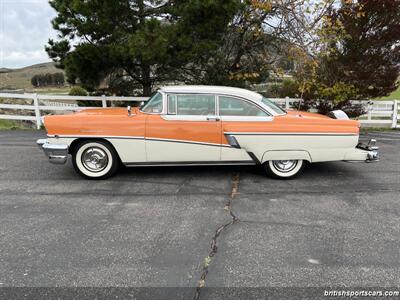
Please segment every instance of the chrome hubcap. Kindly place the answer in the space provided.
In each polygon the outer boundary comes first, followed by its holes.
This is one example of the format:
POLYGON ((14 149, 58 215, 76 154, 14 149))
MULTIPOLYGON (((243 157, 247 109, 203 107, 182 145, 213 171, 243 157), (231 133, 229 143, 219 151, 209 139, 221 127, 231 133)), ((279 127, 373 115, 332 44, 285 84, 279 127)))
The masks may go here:
POLYGON ((285 173, 292 171, 297 165, 298 161, 296 160, 275 160, 277 161, 273 161, 273 166, 279 171, 285 173))
POLYGON ((82 163, 86 169, 87 169, 92 172, 99 172, 105 169, 108 163, 108 157, 105 151, 100 148, 96 147, 91 147, 84 151, 82 155, 82 163))

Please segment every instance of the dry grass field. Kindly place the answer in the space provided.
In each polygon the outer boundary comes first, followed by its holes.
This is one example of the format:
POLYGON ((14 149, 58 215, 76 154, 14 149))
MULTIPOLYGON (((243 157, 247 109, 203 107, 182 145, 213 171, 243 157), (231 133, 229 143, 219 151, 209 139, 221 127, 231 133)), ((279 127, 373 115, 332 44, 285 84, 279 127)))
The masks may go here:
POLYGON ((31 79, 34 75, 48 73, 58 73, 64 71, 56 68, 54 62, 45 63, 37 64, 30 66, 18 69, 8 69, 4 68, 0 69, 0 89, 22 89, 28 91, 37 91, 39 92, 45 90, 46 92, 51 90, 55 90, 64 92, 65 88, 48 88, 34 89, 31 83, 31 79))

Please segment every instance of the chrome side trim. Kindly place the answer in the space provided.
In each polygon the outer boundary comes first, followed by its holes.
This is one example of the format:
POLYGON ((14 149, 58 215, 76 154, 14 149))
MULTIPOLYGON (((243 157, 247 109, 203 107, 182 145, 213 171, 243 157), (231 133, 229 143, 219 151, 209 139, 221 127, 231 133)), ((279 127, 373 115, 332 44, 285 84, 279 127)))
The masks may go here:
POLYGON ((290 135, 309 136, 357 136, 360 134, 346 133, 301 133, 293 132, 295 133, 287 132, 224 132, 225 135, 252 135, 250 136, 257 135, 279 135, 286 136, 290 135))
POLYGON ((241 148, 240 145, 237 140, 233 135, 225 134, 226 139, 230 145, 234 148, 240 149, 241 148))
POLYGON ((200 115, 175 115, 172 114, 168 115, 161 115, 161 118, 167 121, 190 121, 205 122, 209 121, 209 118, 212 117, 217 118, 217 116, 215 115, 204 115, 206 116, 200 115))
POLYGON ((48 135, 49 138, 93 138, 114 139, 136 139, 152 141, 169 142, 181 143, 192 144, 209 146, 222 147, 231 147, 231 145, 225 144, 210 143, 193 141, 187 140, 165 139, 166 138, 147 138, 139 136, 111 136, 83 135, 48 135))
POLYGON ((274 117, 270 116, 220 116, 221 120, 221 121, 230 122, 270 122, 274 120, 274 117))
POLYGON ((195 162, 191 161, 177 162, 132 162, 124 163, 125 166, 130 167, 140 167, 161 166, 195 166, 216 165, 253 165, 257 164, 253 161, 249 160, 250 161, 205 161, 195 162))
POLYGON ((202 145, 209 146, 222 147, 226 147, 230 148, 231 146, 232 145, 224 144, 209 143, 203 142, 190 141, 182 140, 169 139, 155 138, 145 138, 145 140, 153 141, 168 142, 182 143, 191 144, 202 145))
POLYGON ((146 139, 142 136, 115 136, 97 135, 89 135, 85 134, 87 135, 47 135, 47 137, 52 138, 96 138, 115 139, 146 139))
POLYGON ((247 152, 247 154, 251 157, 255 164, 260 165, 261 165, 261 163, 259 159, 257 158, 253 152, 247 152))

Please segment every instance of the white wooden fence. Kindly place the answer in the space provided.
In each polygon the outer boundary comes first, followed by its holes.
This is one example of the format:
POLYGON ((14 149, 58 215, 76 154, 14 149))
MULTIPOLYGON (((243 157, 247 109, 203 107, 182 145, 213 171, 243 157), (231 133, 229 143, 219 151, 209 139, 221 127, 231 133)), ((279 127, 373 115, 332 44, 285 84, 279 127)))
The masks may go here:
MULTIPOLYGON (((92 101, 101 101, 103 107, 107 107, 107 102, 121 101, 130 102, 147 101, 148 97, 119 97, 97 96, 74 96, 52 95, 26 94, 0 93, 0 99, 19 99, 32 100, 30 104, 4 104, 0 103, 0 109, 21 110, 29 110, 34 112, 34 115, 0 114, 0 119, 25 120, 34 121, 38 129, 41 127, 41 116, 47 114, 42 111, 76 111, 85 107, 78 107, 75 101, 79 100, 92 101)), ((367 113, 359 117, 360 122, 364 125, 373 126, 389 126, 392 128, 400 128, 399 122, 400 118, 400 100, 380 101, 355 100, 352 103, 360 103, 365 106, 367 113)), ((285 97, 287 98, 269 98, 279 105, 288 109, 293 108, 298 109, 300 99, 285 97)))
POLYGON ((32 103, 28 105, 24 104, 4 104, 0 103, 0 109, 25 110, 34 111, 34 116, 9 114, 0 114, 0 119, 23 120, 35 121, 38 129, 41 127, 42 123, 41 119, 42 111, 75 111, 82 108, 75 103, 71 103, 59 102, 62 101, 67 101, 74 102, 78 100, 91 101, 101 101, 103 107, 107 107, 107 101, 137 101, 145 101, 149 99, 146 97, 119 97, 111 96, 113 97, 103 96, 74 96, 52 95, 30 94, 22 94, 0 93, 0 99, 19 99, 32 100, 32 103))

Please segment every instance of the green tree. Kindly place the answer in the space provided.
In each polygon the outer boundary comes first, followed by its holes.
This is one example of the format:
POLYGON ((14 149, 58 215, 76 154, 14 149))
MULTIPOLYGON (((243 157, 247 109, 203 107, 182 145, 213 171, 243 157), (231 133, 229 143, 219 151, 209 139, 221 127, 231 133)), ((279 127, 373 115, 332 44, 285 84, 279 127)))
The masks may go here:
POLYGON ((87 90, 93 90, 107 78, 112 78, 115 83, 124 87, 125 93, 133 93, 136 88, 141 87, 144 95, 150 95, 154 84, 169 80, 182 80, 181 70, 191 63, 195 64, 218 47, 222 34, 240 6, 240 0, 228 0, 224 1, 214 0, 201 1, 197 0, 172 0, 168 1, 156 0, 147 1, 143 0, 130 1, 98 0, 51 0, 50 4, 58 14, 52 22, 53 26, 60 34, 61 41, 49 40, 46 50, 51 58, 58 63, 59 67, 64 68, 69 82, 79 81, 87 90), (126 91, 127 84, 131 90, 126 91))
POLYGON ((64 85, 64 74, 60 72, 58 73, 54 73, 38 74, 34 75, 31 79, 31 83, 34 87, 45 86, 60 86, 64 85))
POLYGON ((64 78, 64 74, 60 72, 58 73, 54 73, 53 76, 53 81, 56 86, 60 86, 64 85, 65 80, 64 78))
POLYGON ((32 86, 37 87, 39 86, 39 79, 38 75, 34 75, 33 77, 32 75, 31 82, 32 86))
POLYGON ((313 39, 313 47, 306 47, 302 44, 293 44, 290 48, 290 56, 295 63, 295 70, 294 75, 299 87, 299 93, 305 100, 306 105, 314 105, 319 111, 323 113, 333 109, 342 109, 354 116, 363 112, 359 107, 352 107, 349 102, 350 99, 362 99, 386 95, 397 88, 400 68, 400 25, 398 21, 400 16, 400 0, 384 0, 380 1, 368 0, 361 0, 357 1, 347 0, 333 5, 334 1, 332 1, 326 12, 320 19, 319 25, 314 28, 311 35, 313 39))
POLYGON ((357 89, 357 98, 364 98, 386 96, 396 89, 399 83, 397 81, 400 69, 400 0, 360 0, 358 1, 344 1, 341 7, 333 10, 329 17, 331 24, 340 24, 342 29, 345 33, 337 43, 332 43, 330 49, 332 53, 325 62, 326 66, 334 76, 330 75, 335 80, 341 79, 344 83, 351 84, 357 89))

